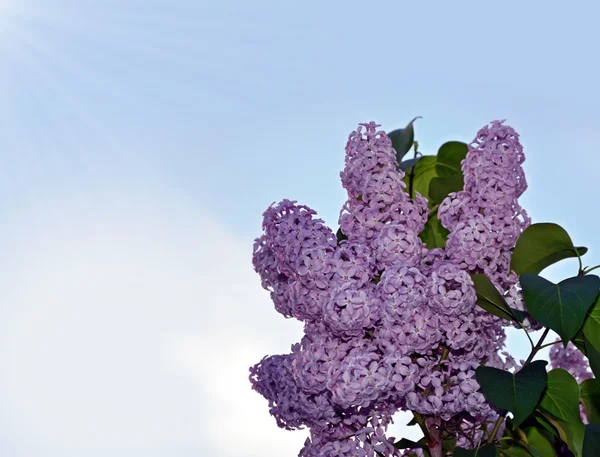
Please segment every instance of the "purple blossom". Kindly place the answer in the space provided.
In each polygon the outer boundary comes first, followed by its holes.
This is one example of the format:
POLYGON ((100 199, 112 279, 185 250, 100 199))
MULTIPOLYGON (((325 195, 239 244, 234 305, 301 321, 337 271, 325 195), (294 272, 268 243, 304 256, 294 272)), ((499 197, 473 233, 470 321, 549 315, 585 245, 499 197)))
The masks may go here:
MULTIPOLYGON (((502 352, 506 336, 503 327, 510 324, 476 306, 476 296, 470 273, 485 274, 515 309, 524 310, 517 277, 510 269, 511 248, 531 220, 516 201, 526 188, 523 150, 515 130, 496 120, 478 132, 462 165, 465 189, 449 195, 438 208, 438 218, 450 232, 445 248, 428 250, 419 236, 429 216, 428 201, 420 195, 410 199, 389 138, 374 122, 362 124, 348 136, 344 169, 339 176, 349 196, 340 213, 339 224, 345 239, 340 242, 312 209, 287 199, 265 210, 263 224, 264 234, 254 242, 253 265, 261 279, 262 286, 269 291, 277 312, 305 322, 305 335, 289 354, 267 357, 250 369, 253 388, 268 400, 270 411, 280 427, 291 429, 309 427, 311 434, 299 456, 307 457, 401 455, 384 432, 396 410, 413 410, 457 431, 457 441, 462 447, 474 448, 484 436, 480 426, 495 421, 497 414, 485 399, 473 374, 481 363, 505 369, 519 369, 512 356, 502 352)), ((553 365, 570 369, 581 378, 590 375, 572 348, 559 353, 553 347, 553 365)), ((526 323, 531 329, 540 325, 530 319, 526 323)))

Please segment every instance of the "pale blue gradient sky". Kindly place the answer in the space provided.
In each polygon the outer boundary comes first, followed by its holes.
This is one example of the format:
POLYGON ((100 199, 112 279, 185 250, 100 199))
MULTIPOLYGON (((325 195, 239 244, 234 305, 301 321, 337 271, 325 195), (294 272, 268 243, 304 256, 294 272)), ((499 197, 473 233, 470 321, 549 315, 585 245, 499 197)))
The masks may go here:
MULTIPOLYGON (((282 1, 0 0, 0 278, 0 454, 10 457, 207 455, 222 456, 294 456, 305 435, 278 431, 266 412, 267 405, 246 388, 246 367, 267 352, 285 351, 300 333, 300 326, 277 317, 250 266, 251 240, 259 234, 261 213, 272 201, 287 197, 312 206, 334 227, 344 196, 338 179, 347 135, 360 122, 376 120, 390 130, 421 114, 415 128, 422 151, 432 153, 447 139, 469 141, 480 127, 492 119, 504 118, 520 132, 527 156, 526 170, 530 187, 521 201, 535 221, 555 221, 567 228, 577 243, 590 246, 587 264, 600 263, 598 195, 600 103, 597 20, 600 8, 595 1, 554 2, 432 2, 282 1)), ((572 263, 548 271, 553 280, 571 273, 572 263)), ((515 336, 509 346, 518 351, 524 340, 515 336)))

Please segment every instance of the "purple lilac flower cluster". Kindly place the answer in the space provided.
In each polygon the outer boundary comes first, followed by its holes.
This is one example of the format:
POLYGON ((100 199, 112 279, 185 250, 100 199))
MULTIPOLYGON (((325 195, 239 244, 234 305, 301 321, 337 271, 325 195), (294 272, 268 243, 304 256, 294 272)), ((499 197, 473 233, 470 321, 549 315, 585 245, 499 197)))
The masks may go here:
POLYGON ((549 352, 549 357, 552 368, 560 368, 567 371, 580 383, 593 377, 593 376, 590 370, 589 362, 582 352, 577 349, 573 343, 569 342, 566 348, 557 339, 557 344, 552 345, 549 352))
POLYGON ((521 165, 524 159, 517 132, 497 120, 479 131, 462 165, 465 181, 464 190, 448 196, 439 207, 438 216, 450 233, 445 249, 428 250, 418 236, 429 216, 427 199, 418 194, 410 199, 389 138, 374 122, 363 124, 350 134, 346 147, 346 163, 340 177, 349 197, 340 214, 340 229, 347 239, 339 241, 310 208, 285 200, 264 212, 264 235, 255 241, 253 263, 280 314, 305 322, 305 334, 301 342, 293 346, 290 354, 269 356, 250 369, 253 388, 268 400, 270 411, 282 429, 310 428, 311 434, 299 456, 308 457, 332 457, 400 455, 384 432, 397 410, 410 410, 437 421, 431 437, 441 439, 440 429, 457 437, 459 445, 469 448, 477 446, 482 437, 481 425, 491 425, 498 415, 485 400, 475 379, 475 370, 481 363, 507 369, 515 367, 513 358, 498 355, 506 340, 503 326, 509 324, 477 307, 476 296, 470 273, 485 273, 502 293, 510 296, 512 306, 523 309, 516 275, 509 270, 511 249, 530 219, 516 201, 527 186, 521 165))

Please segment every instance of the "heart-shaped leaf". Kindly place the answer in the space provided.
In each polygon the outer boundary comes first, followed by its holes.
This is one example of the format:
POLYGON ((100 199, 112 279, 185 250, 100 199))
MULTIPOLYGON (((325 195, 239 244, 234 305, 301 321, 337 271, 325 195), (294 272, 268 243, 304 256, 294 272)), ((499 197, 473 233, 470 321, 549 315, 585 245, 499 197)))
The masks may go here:
POLYGON ((456 447, 453 452, 453 457, 497 457, 497 451, 495 445, 490 443, 473 450, 469 450, 462 448, 456 447))
POLYGON ((421 117, 418 116, 408 123, 406 127, 401 129, 397 129, 392 131, 387 134, 390 139, 392 143, 392 146, 396 152, 396 157, 399 164, 405 155, 409 152, 413 145, 414 141, 414 132, 413 123, 421 117))
POLYGON ((411 449, 422 448, 426 448, 428 447, 424 444, 415 442, 411 440, 404 438, 403 438, 393 444, 394 448, 399 449, 411 449))
POLYGON ((536 452, 539 457, 556 457, 556 453, 551 443, 548 435, 552 436, 543 429, 535 427, 529 427, 524 430, 526 435, 527 441, 531 448, 536 452))
POLYGON ((463 189, 464 183, 463 174, 457 174, 452 176, 442 177, 438 177, 432 178, 431 182, 430 182, 428 194, 431 201, 437 204, 442 202, 450 193, 459 191, 463 189))
POLYGON ((585 426, 583 449, 583 457, 597 457, 600 449, 600 425, 596 424, 589 424, 585 426))
POLYGON ((561 421, 548 414, 548 413, 543 412, 541 413, 544 417, 557 431, 561 440, 566 443, 569 449, 573 453, 575 457, 581 457, 583 444, 585 427, 581 421, 574 423, 569 423, 561 421))
POLYGON ((583 326, 583 333, 586 339, 592 343, 596 348, 600 348, 600 296, 591 308, 586 317, 583 326))
POLYGON ((538 223, 531 225, 523 231, 516 243, 511 259, 511 268, 519 275, 526 273, 538 274, 546 267, 561 260, 572 257, 577 257, 577 251, 581 256, 587 252, 587 248, 581 247, 576 248, 567 232, 559 225, 552 223, 538 223))
POLYGON ((553 369, 548 374, 547 388, 540 401, 540 408, 549 413, 556 418, 568 423, 581 421, 579 407, 579 386, 573 375, 562 369, 553 369))
POLYGON ((406 172, 408 170, 414 166, 420 158, 421 157, 417 157, 403 161, 399 163, 399 169, 406 172))
POLYGON ((600 424, 600 384, 597 379, 588 379, 581 383, 580 388, 580 397, 585 409, 586 415, 589 423, 596 424, 600 424))
POLYGON ((528 311, 537 321, 559 334, 564 341, 568 341, 576 335, 584 320, 587 312, 596 299, 600 285, 600 278, 594 275, 573 277, 555 284, 535 274, 525 273, 520 278, 524 300, 528 311))
POLYGON ((436 156, 422 156, 417 162, 412 170, 412 171, 406 173, 404 177, 404 181, 406 184, 406 191, 409 192, 410 188, 410 177, 412 172, 413 177, 411 198, 415 198, 414 197, 418 191, 422 196, 428 197, 430 181, 435 177, 437 177, 436 166, 435 168, 436 160, 436 156))
POLYGON ((492 314, 507 320, 511 320, 522 321, 522 313, 517 317, 514 311, 519 311, 510 308, 500 293, 489 279, 484 274, 473 274, 471 277, 474 283, 475 288, 478 300, 477 303, 479 306, 492 314))
POLYGON ((483 366, 477 367, 476 376, 484 395, 492 404, 498 408, 512 412, 514 417, 514 426, 518 427, 531 413, 535 408, 547 384, 547 373, 545 367, 548 362, 539 360, 527 365, 514 375, 509 372, 495 368, 483 366))
POLYGON ((441 248, 445 247, 449 231, 444 227, 436 216, 430 216, 423 229, 419 234, 419 236, 428 249, 441 248))
POLYGON ((597 379, 600 379, 600 350, 593 345, 588 339, 584 337, 584 341, 585 351, 583 351, 586 355, 588 359, 591 369, 597 379))
POLYGON ((465 159, 468 152, 468 146, 466 143, 457 141, 450 141, 443 144, 438 150, 436 167, 437 173, 441 178, 456 175, 462 176, 461 162, 465 159))

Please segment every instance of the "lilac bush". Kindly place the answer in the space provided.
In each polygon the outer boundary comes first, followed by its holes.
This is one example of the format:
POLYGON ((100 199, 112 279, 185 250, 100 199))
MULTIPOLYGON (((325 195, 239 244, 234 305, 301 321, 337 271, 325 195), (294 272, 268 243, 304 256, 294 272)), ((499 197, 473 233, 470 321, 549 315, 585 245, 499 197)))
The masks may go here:
MULTIPOLYGON (((485 275, 514 311, 525 315, 520 326, 533 331, 542 326, 526 312, 518 276, 511 268, 511 254, 518 238, 531 222, 518 200, 527 187, 522 165, 525 159, 517 132, 502 121, 494 121, 477 132, 461 165, 464 182, 463 189, 449 194, 434 210, 426 197, 416 192, 411 196, 390 138, 373 122, 362 124, 349 135, 341 181, 349 196, 339 216, 340 236, 336 235, 311 208, 286 199, 264 211, 263 234, 254 244, 253 264, 279 313, 304 322, 304 336, 287 354, 268 356, 250 369, 252 388, 267 399, 271 413, 280 427, 290 430, 308 428, 311 434, 299 456, 324 457, 423 455, 423 449, 398 450, 394 439, 385 433, 396 411, 412 411, 426 438, 427 452, 434 457, 443 455, 442 442, 455 437, 457 446, 473 450, 503 427, 504 412, 487 401, 477 380, 476 369, 483 365, 513 372, 521 367, 504 349, 506 337, 504 327, 516 324, 476 306, 478 299, 472 275, 485 275), (419 236, 435 209, 442 225, 449 231, 445 247, 429 249, 419 236)), ((569 345, 568 351, 552 348, 552 365, 572 371, 581 381, 587 374, 583 356, 579 360, 569 345)))

